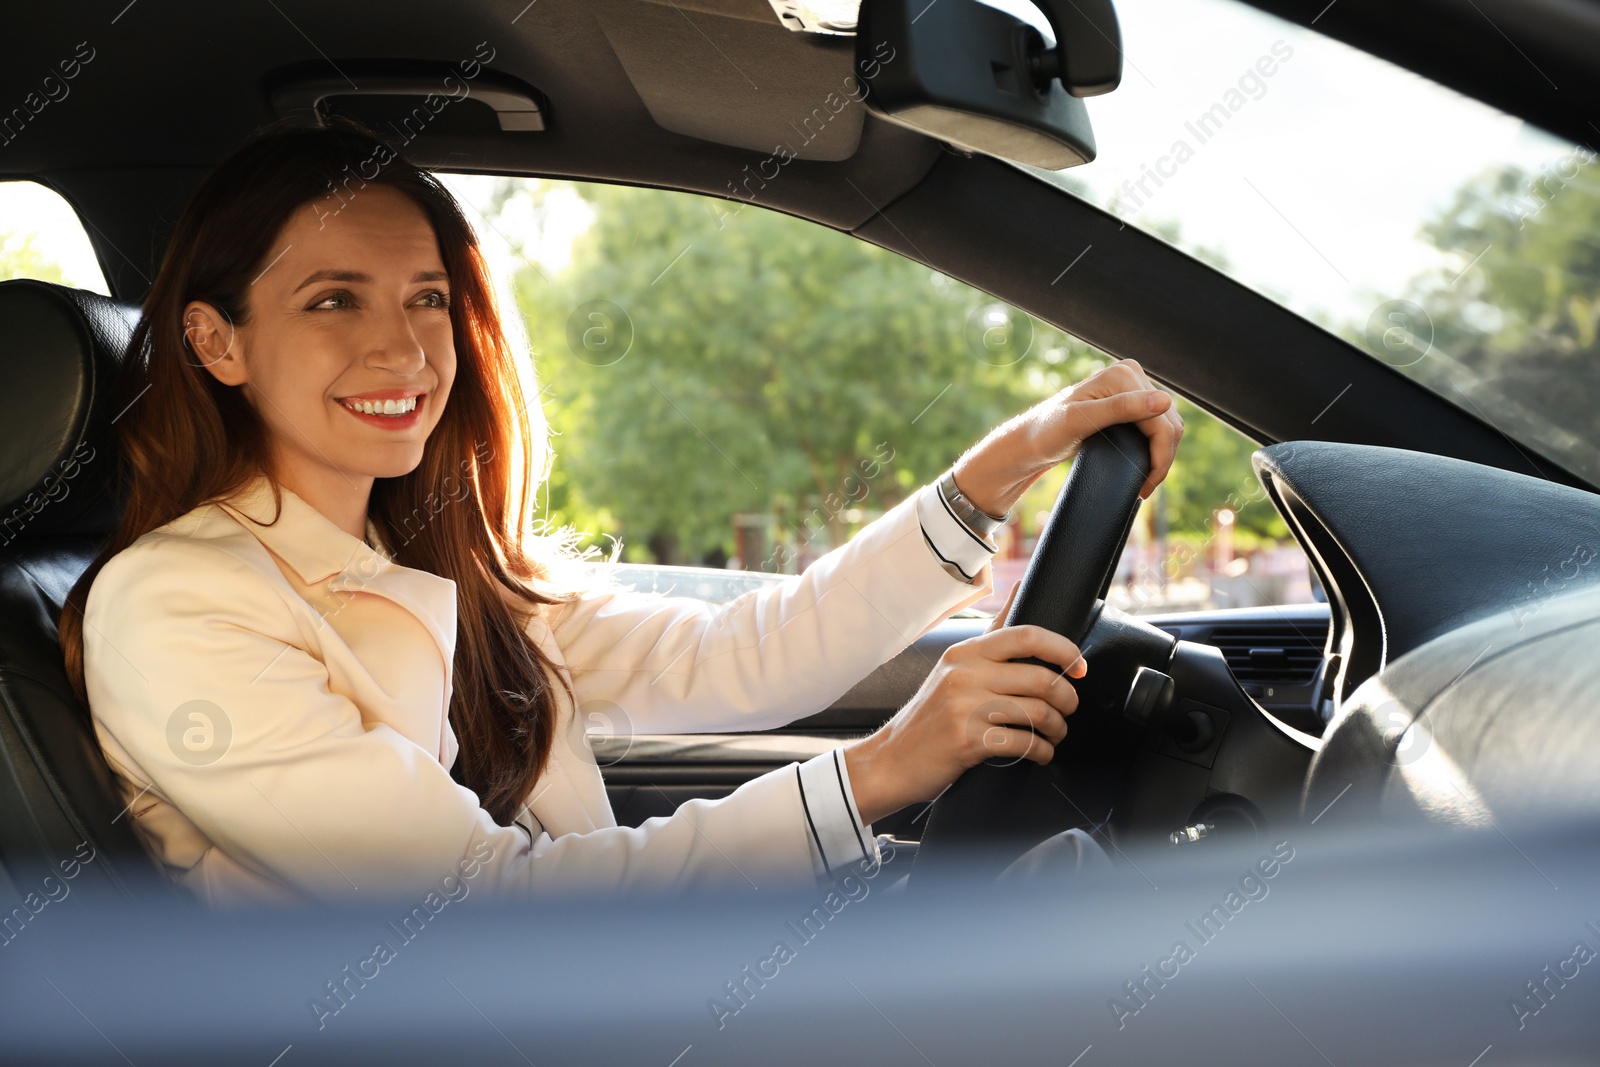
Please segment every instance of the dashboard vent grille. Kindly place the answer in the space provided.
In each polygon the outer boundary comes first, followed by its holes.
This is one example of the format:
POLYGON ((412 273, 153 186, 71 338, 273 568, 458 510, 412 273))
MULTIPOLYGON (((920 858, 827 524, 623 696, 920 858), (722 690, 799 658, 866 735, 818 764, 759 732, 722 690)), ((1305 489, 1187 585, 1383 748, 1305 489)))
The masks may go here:
POLYGON ((1210 633, 1205 642, 1219 648, 1239 682, 1251 682, 1302 685, 1310 682, 1321 662, 1326 638, 1326 628, 1315 624, 1263 623, 1259 624, 1218 625, 1210 633))

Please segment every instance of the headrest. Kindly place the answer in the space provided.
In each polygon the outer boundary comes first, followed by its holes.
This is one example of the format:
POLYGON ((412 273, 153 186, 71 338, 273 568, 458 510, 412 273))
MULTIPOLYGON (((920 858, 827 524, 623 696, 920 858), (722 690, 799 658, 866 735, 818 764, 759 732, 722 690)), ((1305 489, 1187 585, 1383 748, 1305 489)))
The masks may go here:
POLYGON ((100 536, 111 533, 126 498, 118 484, 112 405, 119 366, 139 315, 138 308, 73 288, 32 280, 0 281, 0 404, 0 548, 18 538, 43 534, 100 536))

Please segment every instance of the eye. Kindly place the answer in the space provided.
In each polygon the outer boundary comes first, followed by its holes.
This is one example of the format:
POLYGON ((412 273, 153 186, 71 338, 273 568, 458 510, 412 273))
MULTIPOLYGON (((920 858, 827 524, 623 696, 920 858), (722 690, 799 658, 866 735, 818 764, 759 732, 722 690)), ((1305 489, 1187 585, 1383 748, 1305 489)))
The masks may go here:
POLYGON ((349 308, 354 300, 348 292, 339 291, 330 294, 318 300, 311 305, 307 310, 339 310, 349 308))
POLYGON ((449 294, 441 290, 432 290, 420 296, 418 302, 421 306, 431 309, 447 310, 450 306, 449 294))

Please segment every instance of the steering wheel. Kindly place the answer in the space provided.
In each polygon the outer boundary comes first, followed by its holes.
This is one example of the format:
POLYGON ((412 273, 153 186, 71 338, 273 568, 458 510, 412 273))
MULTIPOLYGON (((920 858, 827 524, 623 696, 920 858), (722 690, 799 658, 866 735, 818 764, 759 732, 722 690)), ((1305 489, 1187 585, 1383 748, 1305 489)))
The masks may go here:
MULTIPOLYGON (((1131 728, 1115 711, 1127 693, 1128 679, 1114 670, 1095 672, 1095 646, 1117 643, 1124 627, 1110 620, 1101 628, 1105 597, 1137 511, 1138 491, 1151 471, 1148 438, 1135 426, 1124 422, 1084 440, 1021 581, 1004 625, 1035 624, 1062 634, 1077 644, 1091 667, 1086 677, 1074 683, 1079 693, 1079 710, 1069 718, 1069 732, 1048 767, 1025 759, 994 758, 972 767, 935 799, 928 812, 912 873, 960 864, 965 873, 992 867, 994 874, 1033 845, 1058 832, 1107 818, 1119 760, 1103 758, 1127 747, 1131 728)), ((1060 672, 1062 666, 1030 657, 1017 661, 1037 663, 1060 672)))

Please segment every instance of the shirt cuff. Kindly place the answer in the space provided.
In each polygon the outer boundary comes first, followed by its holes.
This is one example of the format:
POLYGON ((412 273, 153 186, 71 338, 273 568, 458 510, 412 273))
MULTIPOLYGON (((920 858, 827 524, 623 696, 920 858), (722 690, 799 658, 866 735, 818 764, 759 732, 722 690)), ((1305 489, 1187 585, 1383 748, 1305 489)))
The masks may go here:
POLYGON ((973 582, 985 564, 998 550, 998 546, 985 539, 955 515, 943 497, 935 480, 919 490, 916 505, 924 536, 931 550, 946 570, 963 581, 973 582))
POLYGON ((836 748, 797 765, 797 774, 813 859, 813 867, 821 885, 826 885, 847 872, 846 867, 866 861, 868 868, 882 862, 875 837, 869 825, 863 825, 850 788, 848 772, 841 748, 836 748))

